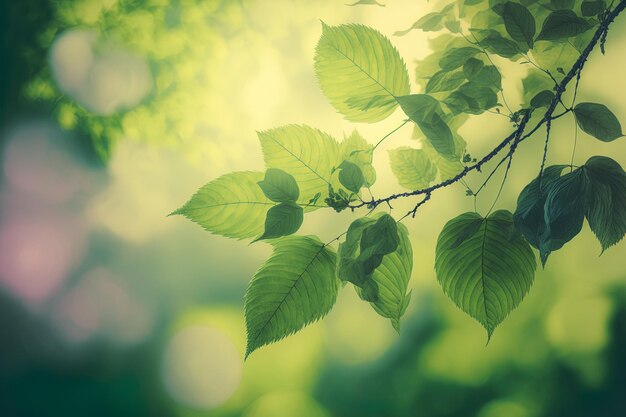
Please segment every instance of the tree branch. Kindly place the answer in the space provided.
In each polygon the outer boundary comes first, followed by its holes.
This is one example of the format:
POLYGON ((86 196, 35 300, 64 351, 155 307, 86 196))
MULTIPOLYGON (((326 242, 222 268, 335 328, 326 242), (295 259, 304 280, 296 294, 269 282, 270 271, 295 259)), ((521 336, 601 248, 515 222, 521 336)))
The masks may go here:
POLYGON ((504 139, 489 153, 472 165, 465 166, 462 171, 453 177, 428 187, 412 191, 393 194, 383 198, 364 201, 347 206, 353 210, 365 206, 372 210, 382 203, 388 204, 395 199, 421 195, 425 195, 424 199, 417 204, 415 208, 408 212, 403 218, 409 215, 415 216, 415 213, 419 207, 429 200, 433 192, 451 185, 460 181, 470 173, 474 171, 481 171, 482 166, 489 162, 507 146, 513 143, 507 156, 503 158, 511 157, 517 145, 531 136, 545 124, 550 125, 552 121, 557 119, 572 111, 571 107, 554 117, 554 113, 557 106, 562 101, 562 97, 571 81, 575 77, 579 78, 582 70, 591 53, 600 41, 604 53, 604 43, 610 26, 618 15, 623 12, 626 7, 626 0, 621 0, 612 10, 608 10, 601 18, 599 26, 590 41, 565 76, 555 87, 555 95, 543 116, 529 132, 524 132, 534 109, 524 111, 524 115, 514 131, 504 139))

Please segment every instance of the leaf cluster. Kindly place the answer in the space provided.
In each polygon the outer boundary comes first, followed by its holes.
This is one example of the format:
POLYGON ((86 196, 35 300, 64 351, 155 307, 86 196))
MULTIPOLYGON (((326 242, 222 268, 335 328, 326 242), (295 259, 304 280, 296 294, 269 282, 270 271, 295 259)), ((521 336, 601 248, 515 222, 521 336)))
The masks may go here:
POLYGON ((273 248, 272 256, 257 270, 246 292, 245 309, 248 344, 246 356, 259 347, 278 340, 323 317, 332 308, 339 290, 348 284, 398 331, 411 296, 408 286, 414 263, 407 227, 400 222, 428 201, 434 191, 462 182, 475 202, 500 166, 506 169, 499 191, 504 187, 518 145, 546 125, 547 134, 539 175, 520 192, 515 211, 491 210, 484 216, 475 211, 464 213, 447 222, 437 240, 435 270, 443 290, 458 307, 485 326, 489 339, 498 325, 518 306, 532 286, 537 265, 533 248, 537 250, 542 264, 581 231, 585 218, 605 251, 626 235, 626 173, 616 161, 604 156, 592 156, 582 167, 564 164, 545 166, 552 122, 569 114, 581 130, 602 142, 612 142, 624 136, 618 119, 603 103, 575 103, 579 77, 587 58, 597 44, 602 44, 612 20, 626 7, 626 0, 613 7, 602 1, 537 0, 507 1, 468 0, 454 2, 417 20, 409 29, 395 33, 401 37, 416 29, 431 32, 447 31, 431 41, 433 53, 418 63, 416 73, 418 92, 412 92, 407 66, 389 39, 375 29, 360 24, 323 25, 315 52, 314 69, 322 91, 332 106, 350 122, 380 123, 400 107, 406 116, 405 121, 373 146, 356 131, 339 142, 327 133, 305 125, 288 125, 258 133, 266 167, 265 172, 238 172, 225 175, 205 185, 176 214, 182 214, 214 234, 268 242, 273 248), (488 112, 507 118, 514 131, 482 158, 472 158, 459 131, 468 118, 488 112), (372 164, 377 146, 409 122, 420 145, 389 150, 390 168, 401 186, 409 190, 376 200, 371 192, 377 177, 372 164), (323 244, 316 236, 296 236, 306 213, 322 208, 353 211, 366 206, 371 211, 355 220, 337 238, 323 244), (500 70, 493 55, 530 67, 523 80, 524 103, 515 111, 507 104, 500 70), (420 195, 424 198, 399 220, 375 209, 395 199, 420 195), (464 179, 470 172, 478 173, 501 152, 504 156, 477 188, 471 188, 464 179), (565 89, 573 79, 577 79, 571 105, 565 105, 565 89))

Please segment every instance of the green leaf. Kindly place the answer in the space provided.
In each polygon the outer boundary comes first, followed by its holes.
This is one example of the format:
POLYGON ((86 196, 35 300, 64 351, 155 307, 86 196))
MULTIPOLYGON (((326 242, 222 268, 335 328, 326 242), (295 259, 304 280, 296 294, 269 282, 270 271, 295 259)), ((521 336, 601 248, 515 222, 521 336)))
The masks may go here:
POLYGON ((619 121, 613 113, 604 105, 595 103, 578 103, 574 109, 574 114, 578 125, 582 130, 600 140, 606 142, 610 142, 624 135, 619 121))
POLYGON ((530 105, 534 108, 549 107, 551 103, 555 96, 554 92, 550 90, 543 90, 535 95, 530 101, 530 105))
POLYGON ((263 172, 234 172, 222 176, 212 181, 200 188, 184 206, 172 213, 182 215, 203 227, 207 231, 227 237, 242 239, 257 236, 263 231, 263 221, 267 212, 274 205, 263 193, 258 184, 263 178, 263 172))
POLYGON ((443 100, 446 105, 451 110, 453 114, 469 113, 470 114, 480 114, 484 111, 479 104, 477 100, 462 93, 458 91, 455 91, 443 100))
POLYGON ((360 168, 355 164, 347 161, 343 161, 340 165, 339 179, 340 183, 350 191, 354 193, 358 193, 363 186, 365 182, 365 180, 360 168))
POLYGON ((345 4, 348 6, 367 5, 376 5, 381 7, 385 7, 385 5, 377 2, 376 0, 360 0, 356 2, 351 4, 345 4))
POLYGON ((258 183, 266 197, 273 201, 277 202, 296 201, 299 196, 299 188, 293 176, 279 169, 270 168, 266 171, 264 180, 258 182, 258 183))
POLYGON ((394 219, 389 214, 382 214, 374 218, 359 218, 351 224, 346 235, 346 241, 340 244, 338 252, 339 260, 337 266, 337 275, 341 280, 350 282, 365 290, 369 301, 376 301, 378 296, 377 288, 371 281, 374 270, 380 266, 384 256, 395 251, 399 244, 398 228, 394 219))
MULTIPOLYGON (((396 331, 400 332, 400 320, 406 309, 411 297, 411 292, 407 293, 407 288, 411 275, 413 263, 413 255, 407 229, 403 224, 398 224, 397 227, 399 239, 399 243, 396 250, 383 256, 381 264, 375 269, 370 279, 371 286, 377 290, 375 301, 371 301, 371 305, 378 314, 391 320, 392 325, 396 331)), ((359 287, 355 287, 360 297, 366 301, 371 300, 371 295, 367 293, 359 287)))
POLYGON ((606 6, 604 0, 598 0, 594 1, 583 1, 581 5, 581 12, 583 16, 595 16, 599 14, 604 10, 606 6))
POLYGON ((373 148, 355 129, 350 136, 344 138, 339 147, 339 157, 336 164, 341 164, 341 162, 346 161, 353 163, 359 167, 364 177, 366 186, 370 186, 374 184, 376 180, 376 172, 372 164, 373 156, 373 148))
POLYGON ((451 71, 457 68, 462 67, 469 58, 471 58, 480 52, 480 50, 476 48, 470 47, 463 47, 461 48, 453 48, 445 52, 439 62, 441 69, 445 71, 451 71))
POLYGON ((499 91, 501 88, 501 75, 499 71, 496 66, 490 65, 484 66, 472 77, 467 79, 479 86, 489 86, 492 90, 499 91))
POLYGON ((544 265, 550 253, 559 249, 577 235, 582 228, 587 205, 588 191, 588 180, 580 168, 560 177, 553 182, 548 191, 544 207, 544 218, 545 226, 540 238, 539 246, 542 263, 544 265))
POLYGON ((535 35, 536 27, 534 18, 528 9, 521 4, 509 1, 510 2, 505 3, 502 15, 507 33, 515 40, 527 44, 529 48, 533 48, 533 39, 535 35))
POLYGON ((517 43, 509 39, 504 38, 500 33, 495 30, 490 29, 483 31, 472 31, 477 32, 482 35, 482 39, 479 41, 479 45, 491 52, 506 58, 512 58, 521 52, 517 43))
POLYGON ((439 102, 431 96, 423 94, 414 94, 414 95, 399 97, 397 99, 402 109, 409 118, 415 122, 436 150, 441 154, 449 158, 454 156, 454 140, 450 129, 440 115, 443 114, 439 102))
POLYGON ((471 81, 462 85, 457 91, 458 94, 471 98, 475 101, 476 105, 471 107, 475 112, 472 114, 479 114, 497 105, 497 94, 490 88, 477 82, 471 81))
POLYGON ((404 62, 389 40, 377 31, 366 26, 353 24, 330 27, 323 23, 323 32, 315 51, 315 69, 322 91, 333 106, 350 121, 359 122, 375 122, 385 119, 394 111, 397 105, 395 97, 408 94, 410 89, 408 74, 404 62))
POLYGON ((453 90, 460 86, 465 80, 465 75, 461 72, 457 72, 439 71, 432 76, 429 80, 426 86, 425 91, 427 93, 432 93, 448 91, 453 90))
POLYGON ((563 9, 572 9, 574 6, 575 0, 550 0, 550 4, 552 8, 552 9, 556 10, 563 9))
POLYGON ((450 32, 455 33, 460 33, 461 31, 461 29, 460 22, 455 20, 453 21, 447 21, 445 22, 445 26, 450 32))
POLYGON ((435 268, 438 280, 444 291, 462 310, 481 323, 486 330, 490 339, 494 330, 522 300, 528 292, 532 284, 536 267, 535 257, 528 243, 514 229, 512 217, 508 211, 500 210, 485 218, 473 212, 465 213, 449 221, 444 227, 438 239, 436 250, 435 268), (459 237, 463 237, 462 242, 458 245, 459 237))
POLYGON ((431 96, 423 94, 414 94, 414 95, 399 97, 397 99, 406 115, 417 124, 426 137, 437 151, 442 155, 448 158, 455 157, 455 149, 453 136, 451 130, 439 114, 443 114, 439 102, 431 96))
POLYGON ((266 167, 280 169, 294 177, 300 188, 300 203, 305 204, 319 192, 326 193, 332 170, 337 160, 338 152, 338 144, 332 137, 316 129, 303 125, 289 125, 257 133, 262 147, 266 167))
POLYGON ((245 297, 245 315, 248 340, 247 344, 246 357, 261 346, 274 342, 294 333, 309 324, 320 319, 329 312, 335 302, 338 290, 338 282, 335 276, 336 255, 332 249, 312 237, 290 236, 270 242, 274 248, 272 256, 258 269, 249 285, 245 297))
POLYGON ((586 217, 592 230, 601 244, 603 251, 622 240, 626 232, 626 174, 620 165, 609 157, 595 156, 586 161, 584 169, 590 184, 588 205, 586 217))
POLYGON ((454 139, 451 130, 447 124, 438 113, 433 113, 430 119, 418 123, 419 127, 438 153, 449 159, 453 159, 456 157, 454 139))
POLYGON ((400 185, 410 190, 417 190, 428 186, 435 178, 437 173, 437 169, 431 162, 424 150, 405 147, 389 150, 390 163, 391 168, 400 185))
POLYGON ((403 36, 415 29, 420 29, 426 32, 431 31, 437 31, 442 29, 442 21, 445 15, 438 12, 433 12, 425 15, 421 18, 412 24, 408 29, 400 31, 395 32, 393 36, 403 36))
POLYGON ((554 182, 560 177, 565 165, 553 165, 545 168, 540 178, 539 176, 532 181, 523 189, 518 198, 517 203, 517 208, 514 214, 514 221, 516 229, 523 234, 527 241, 536 248, 540 248, 541 237, 544 232, 545 228, 544 208, 547 195, 554 182))
POLYGON ((551 13, 546 19, 543 24, 542 29, 536 40, 557 40, 572 37, 580 34, 590 29, 593 26, 586 20, 577 16, 572 10, 558 10, 551 13))
POLYGON ((303 221, 303 208, 295 203, 290 201, 279 204, 269 209, 265 222, 265 229, 263 235, 262 235, 254 241, 276 238, 293 234, 299 229, 303 221))
POLYGON ((478 59, 474 58, 469 58, 466 62, 463 67, 463 72, 465 76, 468 80, 472 80, 477 75, 484 65, 482 61, 478 59))

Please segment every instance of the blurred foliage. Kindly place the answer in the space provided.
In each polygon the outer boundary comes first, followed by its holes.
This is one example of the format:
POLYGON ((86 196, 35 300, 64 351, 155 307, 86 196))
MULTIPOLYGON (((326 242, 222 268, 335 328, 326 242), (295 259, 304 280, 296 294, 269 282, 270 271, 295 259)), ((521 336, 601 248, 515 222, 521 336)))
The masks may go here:
MULTIPOLYGON (((30 55, 24 65, 31 71, 25 72, 14 66, 17 75, 28 76, 27 83, 19 93, 28 99, 52 104, 52 110, 61 127, 82 132, 102 161, 108 160, 115 145, 122 138, 139 139, 161 144, 178 145, 185 143, 188 152, 193 152, 194 140, 209 133, 213 127, 212 119, 219 116, 220 106, 219 97, 200 95, 197 91, 211 91, 218 81, 210 74, 213 57, 224 52, 224 37, 233 36, 241 29, 242 1, 201 0, 66 0, 43 2, 25 0, 7 8, 15 15, 14 22, 21 21, 21 16, 32 16, 33 22, 19 27, 30 29, 25 37, 20 30, 13 31, 12 36, 29 45, 30 55), (148 60, 152 78, 152 90, 139 106, 131 109, 119 109, 112 114, 100 115, 86 108, 59 90, 49 66, 45 64, 46 51, 60 34, 69 29, 78 27, 96 31, 98 43, 114 42, 148 60), (32 13, 25 4, 34 9, 32 13)), ((25 53, 24 49, 11 44, 11 51, 25 53)), ((21 85, 12 81, 11 88, 21 85)))

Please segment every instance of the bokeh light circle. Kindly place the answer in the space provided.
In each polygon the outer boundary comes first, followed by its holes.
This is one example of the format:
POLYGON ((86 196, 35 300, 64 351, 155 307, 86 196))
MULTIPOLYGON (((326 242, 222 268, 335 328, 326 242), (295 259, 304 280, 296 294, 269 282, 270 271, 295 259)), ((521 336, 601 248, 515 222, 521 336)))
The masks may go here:
POLYGON ((225 403, 235 392, 240 384, 242 371, 242 358, 230 339, 223 333, 208 325, 191 325, 180 329, 169 341, 164 353, 162 371, 163 382, 168 393, 177 401, 191 407, 203 409, 213 409, 225 403))

